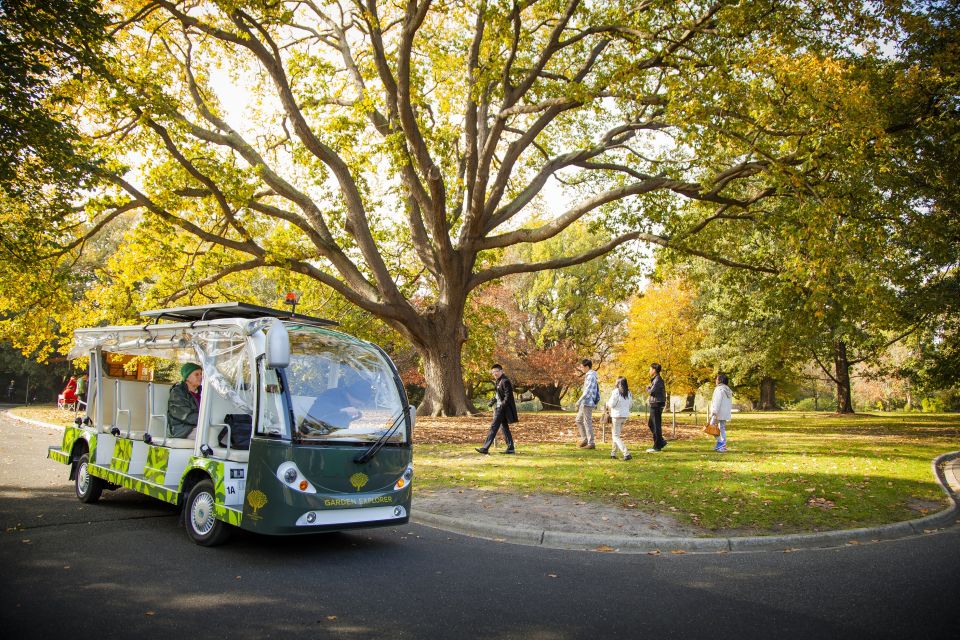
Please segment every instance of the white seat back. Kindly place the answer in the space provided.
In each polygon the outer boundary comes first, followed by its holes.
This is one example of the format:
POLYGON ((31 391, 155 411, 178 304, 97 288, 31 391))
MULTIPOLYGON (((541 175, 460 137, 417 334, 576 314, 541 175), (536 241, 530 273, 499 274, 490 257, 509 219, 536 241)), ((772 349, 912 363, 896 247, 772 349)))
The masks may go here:
POLYGON ((155 443, 159 444, 167 434, 167 414, 169 398, 171 386, 163 383, 148 383, 148 389, 147 432, 151 435, 155 443))

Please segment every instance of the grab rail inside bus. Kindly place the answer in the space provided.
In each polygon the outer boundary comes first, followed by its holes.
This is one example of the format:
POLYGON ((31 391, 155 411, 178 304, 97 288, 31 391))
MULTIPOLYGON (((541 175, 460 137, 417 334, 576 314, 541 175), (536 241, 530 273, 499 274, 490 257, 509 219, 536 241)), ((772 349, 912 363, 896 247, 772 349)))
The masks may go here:
POLYGON ((127 417, 126 437, 130 438, 132 426, 132 417, 131 410, 121 408, 120 379, 115 380, 115 410, 114 425, 119 428, 119 418, 121 413, 125 413, 127 417))
MULTIPOLYGON (((154 393, 155 385, 152 381, 148 383, 147 402, 147 432, 149 435, 150 429, 156 420, 161 420, 163 435, 159 446, 165 446, 168 437, 167 420, 167 414, 155 414, 155 397, 154 393)), ((153 437, 151 433, 151 438, 153 437)))
MULTIPOLYGON (((211 423, 208 437, 214 434, 214 427, 221 427, 221 430, 225 427, 227 431, 226 438, 226 453, 224 457, 228 457, 230 455, 232 448, 232 428, 228 423, 211 423)), ((218 446, 221 444, 218 437, 219 433, 218 431, 217 434, 214 438, 218 446)))

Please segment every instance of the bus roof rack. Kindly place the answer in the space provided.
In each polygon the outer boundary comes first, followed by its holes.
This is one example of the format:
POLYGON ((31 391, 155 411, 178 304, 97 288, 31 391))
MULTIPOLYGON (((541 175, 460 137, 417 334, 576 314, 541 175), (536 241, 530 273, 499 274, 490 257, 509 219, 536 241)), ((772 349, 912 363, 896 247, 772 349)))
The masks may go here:
POLYGON ((155 318, 158 322, 162 319, 168 319, 178 321, 196 321, 213 320, 229 318, 247 318, 252 319, 270 317, 321 326, 340 326, 336 321, 297 314, 293 314, 289 311, 274 309, 246 303, 233 302, 204 305, 152 310, 141 312, 141 317, 155 318))

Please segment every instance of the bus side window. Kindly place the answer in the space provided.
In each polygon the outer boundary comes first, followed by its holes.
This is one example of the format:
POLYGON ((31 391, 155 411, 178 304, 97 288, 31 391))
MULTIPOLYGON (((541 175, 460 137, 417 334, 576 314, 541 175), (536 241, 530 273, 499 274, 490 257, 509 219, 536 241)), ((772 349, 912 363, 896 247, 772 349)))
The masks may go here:
POLYGON ((276 372, 270 369, 261 368, 262 389, 260 407, 260 418, 257 422, 257 433, 267 435, 283 435, 283 422, 281 418, 283 407, 283 399, 280 384, 276 372))

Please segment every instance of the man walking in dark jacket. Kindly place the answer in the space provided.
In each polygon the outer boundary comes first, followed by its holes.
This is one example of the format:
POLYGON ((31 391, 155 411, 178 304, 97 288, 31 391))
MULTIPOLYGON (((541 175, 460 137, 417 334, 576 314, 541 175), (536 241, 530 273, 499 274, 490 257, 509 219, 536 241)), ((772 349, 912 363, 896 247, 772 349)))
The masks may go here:
POLYGON ((491 369, 496 385, 494 398, 490 402, 491 407, 495 405, 494 416, 488 435, 482 447, 476 448, 477 453, 487 454, 494 441, 498 431, 502 428, 505 441, 507 447, 503 454, 514 454, 515 450, 513 438, 509 428, 509 423, 518 423, 518 414, 513 392, 513 387, 511 381, 504 373, 501 364, 494 364, 491 369))
POLYGON ((666 402, 665 385, 660 373, 662 368, 660 364, 654 362, 650 367, 649 374, 652 382, 647 386, 649 410, 648 426, 653 436, 653 447, 647 450, 647 453, 658 453, 668 444, 662 436, 662 414, 666 402))

